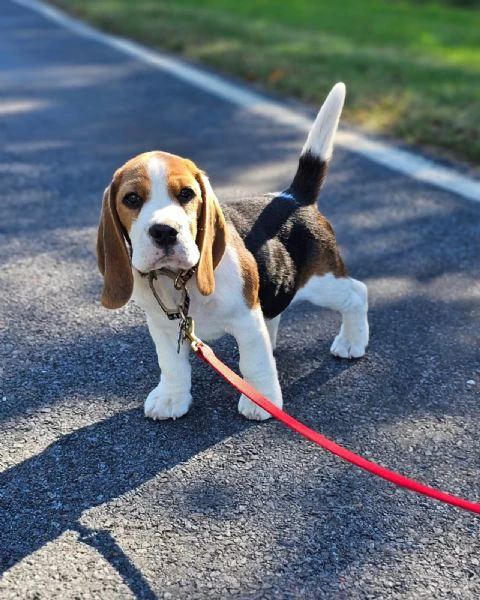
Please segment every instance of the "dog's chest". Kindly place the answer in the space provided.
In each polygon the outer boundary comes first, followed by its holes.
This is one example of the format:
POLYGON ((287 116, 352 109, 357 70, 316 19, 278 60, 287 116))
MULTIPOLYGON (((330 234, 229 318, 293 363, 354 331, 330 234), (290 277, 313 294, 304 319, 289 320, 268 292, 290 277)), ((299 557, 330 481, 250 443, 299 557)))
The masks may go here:
MULTIPOLYGON (((225 255, 216 271, 216 287, 214 293, 209 296, 202 296, 198 290, 193 277, 187 285, 190 298, 189 315, 195 320, 195 329, 198 336, 207 341, 216 339, 231 330, 231 323, 233 319, 246 309, 242 291, 243 284, 240 273, 240 269, 230 249, 227 249, 225 255)), ((134 282, 133 299, 146 313, 149 318, 154 321, 157 326, 171 331, 173 336, 178 330, 179 324, 178 320, 169 321, 156 300, 148 284, 148 280, 134 272, 134 282)), ((173 282, 167 278, 160 277, 155 282, 155 289, 164 304, 169 308, 176 309, 182 301, 182 293, 174 289, 173 282)))

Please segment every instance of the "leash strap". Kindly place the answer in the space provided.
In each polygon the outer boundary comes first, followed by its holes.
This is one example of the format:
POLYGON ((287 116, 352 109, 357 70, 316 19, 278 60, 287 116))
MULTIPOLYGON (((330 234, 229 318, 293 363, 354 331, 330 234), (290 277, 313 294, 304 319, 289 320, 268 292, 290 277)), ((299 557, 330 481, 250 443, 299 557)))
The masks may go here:
POLYGON ((192 348, 194 352, 232 386, 274 417, 301 435, 328 451, 353 464, 398 486, 480 515, 480 504, 472 502, 425 485, 385 468, 350 451, 313 430, 297 420, 274 404, 220 361, 209 346, 198 340, 189 338, 192 343, 192 348))
POLYGON ((275 418, 307 439, 335 455, 355 465, 398 486, 480 515, 480 504, 447 493, 425 485, 385 468, 350 451, 303 424, 275 405, 218 359, 211 348, 199 339, 194 332, 194 323, 192 318, 188 316, 189 300, 186 284, 194 273, 193 269, 177 274, 165 269, 149 273, 149 285, 156 300, 169 319, 180 319, 179 346, 183 339, 189 340, 193 352, 212 368, 233 387, 275 418), (158 275, 166 275, 174 281, 174 287, 183 292, 183 304, 172 310, 165 306, 156 292, 153 283, 158 275))

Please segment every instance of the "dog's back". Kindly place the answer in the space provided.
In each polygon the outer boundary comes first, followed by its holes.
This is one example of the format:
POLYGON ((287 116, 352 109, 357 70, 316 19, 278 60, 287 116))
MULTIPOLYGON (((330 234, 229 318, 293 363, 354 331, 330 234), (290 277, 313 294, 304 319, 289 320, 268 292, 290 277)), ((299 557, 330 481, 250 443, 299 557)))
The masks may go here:
POLYGON ((293 299, 298 289, 305 285, 312 275, 331 273, 337 277, 345 276, 345 268, 337 248, 334 232, 328 221, 318 210, 317 199, 326 174, 333 147, 333 141, 344 102, 345 90, 343 84, 336 84, 319 113, 308 137, 300 157, 297 171, 290 186, 283 192, 272 197, 264 196, 231 202, 222 206, 226 218, 244 241, 246 247, 254 257, 257 264, 260 278, 260 301, 265 318, 272 319, 285 310, 293 299))

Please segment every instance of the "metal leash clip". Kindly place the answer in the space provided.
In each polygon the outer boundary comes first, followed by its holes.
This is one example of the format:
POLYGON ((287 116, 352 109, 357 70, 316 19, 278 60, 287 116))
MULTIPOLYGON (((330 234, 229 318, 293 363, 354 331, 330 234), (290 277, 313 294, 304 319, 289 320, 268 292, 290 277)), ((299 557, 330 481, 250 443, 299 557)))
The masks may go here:
POLYGON ((179 348, 184 339, 189 340, 191 349, 196 353, 198 346, 202 344, 201 340, 195 335, 194 328, 194 322, 193 318, 189 316, 185 316, 182 320, 180 327, 181 343, 179 340, 179 348))

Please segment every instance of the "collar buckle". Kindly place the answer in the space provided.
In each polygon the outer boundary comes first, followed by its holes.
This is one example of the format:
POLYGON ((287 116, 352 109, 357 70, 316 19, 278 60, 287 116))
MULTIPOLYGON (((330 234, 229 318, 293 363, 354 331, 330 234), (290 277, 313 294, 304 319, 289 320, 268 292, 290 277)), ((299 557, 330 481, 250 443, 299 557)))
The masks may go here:
POLYGON ((148 272, 148 278, 149 286, 156 301, 169 320, 183 319, 181 321, 187 320, 190 303, 190 297, 186 288, 186 284, 190 280, 196 270, 193 268, 185 271, 181 271, 177 273, 166 269, 160 269, 148 272), (160 275, 164 275, 172 279, 175 289, 182 292, 182 299, 180 304, 175 308, 170 308, 165 305, 155 289, 154 282, 160 275))

